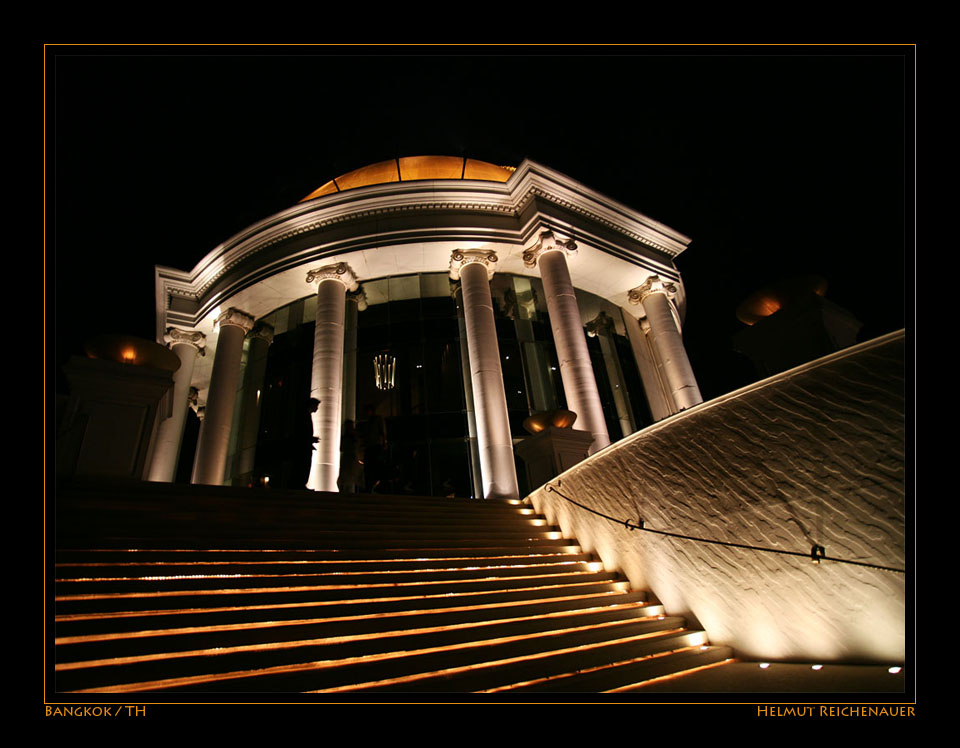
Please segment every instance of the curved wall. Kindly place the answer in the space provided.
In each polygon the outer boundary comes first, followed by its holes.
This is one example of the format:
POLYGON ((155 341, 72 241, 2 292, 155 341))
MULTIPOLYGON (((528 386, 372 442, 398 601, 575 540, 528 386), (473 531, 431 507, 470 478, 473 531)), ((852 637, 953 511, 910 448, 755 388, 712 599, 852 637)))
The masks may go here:
MULTIPOLYGON (((562 474, 555 483, 566 496, 620 520, 644 519, 645 527, 710 539, 809 553, 814 543, 824 546, 826 556, 905 568, 905 516, 904 337, 901 331, 823 358, 683 412, 627 438, 562 474)), ((713 643, 733 646, 743 658, 836 661, 902 661, 905 653, 905 574, 843 564, 707 544, 628 529, 590 513, 541 488, 530 494, 536 508, 603 559, 605 566, 622 570, 634 586, 652 590, 671 613, 692 616, 706 629, 713 643)))

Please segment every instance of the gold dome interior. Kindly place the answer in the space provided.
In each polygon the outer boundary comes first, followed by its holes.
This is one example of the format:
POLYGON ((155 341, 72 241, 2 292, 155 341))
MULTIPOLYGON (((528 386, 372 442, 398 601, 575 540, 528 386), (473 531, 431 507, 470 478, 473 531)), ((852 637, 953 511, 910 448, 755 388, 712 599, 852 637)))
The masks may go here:
POLYGON ((499 166, 486 162, 467 158, 443 156, 415 156, 388 160, 362 167, 332 179, 305 197, 299 202, 305 202, 325 195, 370 185, 404 181, 443 179, 459 179, 506 182, 516 167, 499 166))

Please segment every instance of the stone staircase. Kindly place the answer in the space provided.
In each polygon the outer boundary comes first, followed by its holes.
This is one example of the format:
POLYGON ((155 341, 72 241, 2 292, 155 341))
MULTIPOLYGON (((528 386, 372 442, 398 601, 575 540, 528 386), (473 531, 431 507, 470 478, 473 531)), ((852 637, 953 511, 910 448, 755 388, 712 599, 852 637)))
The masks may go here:
POLYGON ((494 501, 396 496, 358 496, 149 484, 77 485, 58 491, 55 581, 55 688, 59 693, 230 692, 609 692, 642 688, 654 680, 726 662, 733 656, 728 648, 709 646, 704 632, 690 629, 579 548, 526 505, 494 501))

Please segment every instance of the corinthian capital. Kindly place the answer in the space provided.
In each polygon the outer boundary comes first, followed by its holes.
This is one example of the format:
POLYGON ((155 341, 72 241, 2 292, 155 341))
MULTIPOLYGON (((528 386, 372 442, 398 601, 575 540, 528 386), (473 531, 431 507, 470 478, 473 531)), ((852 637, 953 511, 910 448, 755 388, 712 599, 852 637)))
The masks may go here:
POLYGON ((642 285, 628 292, 628 298, 631 304, 642 304, 645 298, 652 294, 660 293, 666 295, 669 299, 676 295, 677 291, 676 285, 671 282, 661 280, 658 276, 654 275, 648 278, 642 285))
POLYGON ((526 266, 531 268, 536 266, 537 261, 542 254, 551 251, 559 251, 570 254, 575 254, 577 250, 577 245, 573 239, 562 239, 549 230, 542 231, 536 245, 524 251, 523 256, 523 260, 526 266))
POLYGON ((254 318, 250 315, 232 307, 222 313, 217 319, 217 325, 220 327, 231 325, 241 327, 245 332, 249 332, 254 326, 255 322, 254 318))
POLYGON ((463 267, 469 264, 475 263, 483 265, 487 271, 488 279, 492 279, 498 259, 497 255, 491 250, 456 250, 451 254, 450 273, 450 277, 454 280, 458 280, 463 267))
POLYGON ((167 327, 163 340, 171 347, 178 344, 185 344, 190 345, 196 348, 200 355, 205 355, 205 340, 206 336, 201 332, 193 330, 184 330, 172 327, 167 327))
POLYGON ((315 282, 320 283, 327 280, 334 280, 343 284, 348 291, 353 291, 357 289, 359 284, 356 276, 352 270, 346 263, 341 262, 334 264, 328 265, 313 269, 307 272, 306 281, 309 285, 315 282))

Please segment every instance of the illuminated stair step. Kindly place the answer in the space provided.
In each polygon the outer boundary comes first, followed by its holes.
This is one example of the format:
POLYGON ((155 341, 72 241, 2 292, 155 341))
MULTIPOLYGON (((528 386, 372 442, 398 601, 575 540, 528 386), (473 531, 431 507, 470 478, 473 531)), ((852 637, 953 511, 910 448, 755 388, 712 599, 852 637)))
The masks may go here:
MULTIPOLYGON (((407 517, 404 521, 386 520, 382 521, 360 520, 345 520, 341 521, 325 520, 312 523, 297 522, 288 527, 268 526, 267 531, 311 537, 317 535, 335 537, 344 533, 358 532, 371 535, 386 534, 396 534, 401 536, 430 534, 439 537, 475 534, 492 537, 526 534, 536 537, 545 532, 558 532, 558 528, 541 519, 519 518, 500 522, 454 521, 442 523, 426 518, 407 517)), ((170 536, 195 533, 197 528, 155 523, 151 526, 138 530, 138 535, 144 537, 170 536)), ((265 531, 263 523, 251 522, 236 522, 221 537, 240 535, 257 535, 265 531)), ((124 522, 103 522, 99 528, 106 533, 122 534, 121 530, 129 529, 124 522)))
MULTIPOLYGON (((111 613, 99 611, 70 617, 65 615, 58 616, 56 626, 57 636, 72 636, 114 631, 132 631, 150 628, 214 625, 256 622, 265 620, 282 621, 310 617, 328 620, 343 619, 350 625, 358 625, 357 620, 368 619, 375 623, 378 619, 411 614, 433 615, 440 619, 449 616, 456 620, 480 619, 497 615, 500 608, 531 608, 538 612, 548 613, 566 609, 623 603, 647 602, 642 593, 614 590, 612 585, 588 585, 575 587, 558 587, 508 592, 414 598, 323 604, 307 602, 282 606, 264 605, 213 608, 206 611, 194 609, 155 610, 111 613)), ((663 615, 662 606, 652 605, 649 615, 663 615)))
POLYGON ((92 528, 103 521, 128 527, 159 525, 170 527, 194 522, 222 522, 225 517, 240 523, 250 522, 259 527, 283 527, 323 523, 327 515, 341 514, 362 521, 372 521, 382 512, 385 518, 396 517, 403 522, 414 516, 424 521, 450 522, 461 523, 476 519, 487 522, 532 515, 530 507, 489 500, 481 501, 462 499, 420 499, 402 496, 346 496, 298 491, 285 498, 274 492, 245 492, 251 495, 237 500, 236 489, 203 490, 199 487, 178 486, 175 493, 144 495, 153 488, 140 485, 132 493, 114 492, 107 496, 76 491, 64 492, 65 503, 59 513, 71 529, 92 528))
MULTIPOLYGON (((284 518, 282 513, 274 512, 262 518, 271 525, 306 522, 317 526, 360 525, 394 525, 398 527, 427 524, 439 527, 459 526, 486 527, 497 528, 511 525, 518 526, 526 524, 545 524, 544 517, 529 510, 509 508, 497 513, 481 509, 469 511, 457 508, 419 510, 394 507, 373 507, 369 508, 353 506, 349 508, 326 507, 321 504, 313 504, 300 515, 284 518)), ((255 525, 258 518, 254 514, 235 519, 242 525, 255 525)), ((178 524, 181 520, 159 519, 160 524, 178 524)))
POLYGON ((140 616, 57 622, 57 642, 79 640, 91 637, 134 637, 197 631, 246 627, 270 628, 288 625, 322 624, 327 636, 358 634, 394 630, 400 627, 419 628, 476 623, 510 617, 544 616, 566 611, 577 611, 630 606, 637 617, 651 617, 664 615, 662 605, 648 604, 641 593, 625 593, 571 597, 554 600, 523 600, 450 607, 446 609, 431 606, 425 609, 370 612, 366 614, 334 607, 272 608, 257 610, 227 610, 214 613, 198 613, 187 610, 162 615, 140 616), (318 617, 307 618, 312 613, 318 617))
MULTIPOLYGON (((483 549, 497 549, 497 553, 524 553, 561 552, 578 546, 574 540, 550 536, 553 532, 532 534, 529 540, 523 534, 490 538, 473 536, 451 537, 434 540, 428 537, 400 537, 354 536, 344 533, 335 538, 297 537, 285 538, 291 545, 302 546, 307 542, 315 543, 318 551, 335 551, 346 553, 358 551, 385 552, 392 557, 401 552, 408 552, 417 555, 421 552, 441 551, 448 555, 481 553, 483 549)), ((158 535, 129 537, 118 534, 105 534, 98 539, 102 547, 151 549, 169 549, 171 543, 178 543, 187 548, 205 548, 209 542, 207 538, 183 534, 175 540, 158 535)), ((217 540, 217 549, 226 550, 233 548, 240 550, 251 548, 258 543, 263 544, 263 537, 225 534, 217 540)))
MULTIPOLYGON (((488 621, 446 622, 430 625, 418 617, 394 618, 385 625, 365 631, 337 624, 322 623, 236 629, 226 628, 208 632, 145 636, 61 644, 57 646, 58 669, 69 663, 91 663, 110 660, 218 650, 222 652, 257 645, 301 647, 306 646, 353 649, 347 656, 358 656, 396 650, 420 649, 576 627, 580 627, 641 618, 641 606, 622 606, 559 612, 545 615, 506 609, 488 621)), ((676 625, 676 619, 656 619, 655 627, 676 625)))
MULTIPOLYGON (((650 677, 640 682, 620 687, 608 689, 609 693, 622 693, 667 691, 676 686, 677 682, 688 677, 694 677, 699 673, 720 668, 724 668, 737 662, 732 649, 728 647, 701 647, 697 653, 691 653, 681 667, 671 670, 664 666, 662 675, 655 677, 650 677)), ((699 690, 691 687, 689 690, 694 691, 699 690)))
POLYGON ((324 580, 316 584, 311 580, 281 580, 278 585, 258 584, 259 580, 230 579, 220 580, 221 584, 208 584, 219 580, 201 580, 208 583, 197 588, 169 583, 158 583, 155 589, 124 591, 116 590, 79 592, 71 590, 70 594, 58 594, 56 600, 58 604, 85 602, 101 602, 105 608, 118 601, 155 600, 154 605, 159 605, 159 600, 167 600, 161 607, 172 607, 171 601, 180 601, 174 607, 195 607, 202 604, 199 599, 210 598, 237 600, 246 598, 248 602, 266 603, 280 601, 322 601, 374 599, 385 597, 409 597, 451 595, 528 589, 532 588, 603 583, 623 583, 614 572, 585 572, 473 579, 444 579, 432 581, 417 579, 409 581, 378 580, 361 584, 343 584, 333 580, 324 580))
POLYGON ((714 648, 700 650, 706 635, 685 630, 683 619, 665 616, 661 605, 651 604, 534 512, 531 506, 502 502, 383 496, 362 496, 128 483, 58 492, 59 534, 56 573, 56 688, 60 691, 360 691, 576 690, 588 683, 625 689, 637 684, 621 670, 643 666, 646 678, 724 656, 714 648))
POLYGON ((449 585, 418 585, 403 587, 360 587, 343 590, 291 589, 265 589, 255 593, 239 590, 197 591, 194 595, 183 591, 165 595, 161 593, 106 597, 100 596, 57 600, 57 614, 77 614, 93 612, 140 611, 159 609, 214 608, 234 606, 294 604, 371 604, 399 601, 409 605, 424 599, 451 599, 489 595, 499 596, 504 599, 551 597, 580 593, 584 594, 626 589, 626 584, 621 581, 609 581, 609 575, 591 575, 594 580, 579 578, 575 581, 551 580, 514 580, 510 586, 472 582, 458 585, 454 589, 449 585))
MULTIPOLYGON (((311 531, 332 531, 344 528, 363 528, 407 531, 428 528, 444 531, 455 531, 462 528, 470 528, 480 531, 509 532, 528 527, 544 527, 550 523, 541 515, 514 512, 497 517, 480 514, 463 516, 453 512, 438 514, 431 512, 324 512, 313 506, 307 516, 292 517, 285 521, 274 513, 268 517, 246 516, 229 518, 231 525, 235 528, 305 529, 311 531)), ((181 528, 184 524, 193 520, 192 516, 151 518, 148 523, 140 519, 143 528, 137 526, 138 518, 134 515, 127 516, 123 511, 100 519, 97 523, 98 527, 109 529, 117 527, 128 529, 135 527, 142 531, 172 528, 181 528)), ((210 521, 202 516, 197 519, 202 523, 210 521)))
MULTIPOLYGON (((184 685, 185 690, 206 690, 217 673, 226 676, 215 688, 228 691, 287 690, 302 691, 345 686, 500 660, 535 656, 540 664, 545 653, 592 645, 642 647, 652 651, 678 648, 677 633, 669 633, 683 623, 681 619, 668 618, 659 621, 633 620, 583 626, 557 632, 554 627, 539 633, 530 633, 531 623, 516 624, 514 635, 496 639, 457 641, 457 632, 426 637, 411 636, 324 646, 305 645, 300 647, 200 654, 145 662, 66 670, 56 674, 57 690, 100 688, 122 683, 143 683, 160 679, 183 678, 195 680, 184 685)), ((422 684, 416 684, 412 690, 422 690, 422 684)))
POLYGON ((569 673, 524 683, 517 683, 501 688, 512 692, 596 693, 630 689, 651 680, 693 669, 728 661, 732 655, 730 647, 715 647, 697 643, 691 647, 636 657, 603 665, 594 664, 580 672, 569 673))
POLYGON ((529 508, 529 504, 511 500, 492 499, 480 500, 457 497, 436 497, 402 494, 346 494, 300 490, 271 489, 263 491, 229 487, 155 483, 121 484, 110 485, 100 481, 94 481, 84 484, 78 481, 61 489, 60 494, 69 498, 72 503, 86 507, 134 505, 139 508, 152 506, 202 508, 212 505, 242 509, 244 512, 259 511, 266 505, 281 511, 319 506, 324 507, 375 507, 438 510, 449 508, 467 512, 474 510, 486 513, 529 508))
MULTIPOLYGON (((365 663, 345 664, 339 668, 318 670, 306 669, 266 676, 253 674, 224 681, 217 685, 227 691, 252 691, 268 689, 329 693, 394 692, 471 692, 502 686, 521 680, 568 672, 584 664, 675 650, 698 640, 697 636, 681 630, 651 632, 638 627, 617 626, 613 627, 561 633, 479 646, 469 646, 432 653, 412 653, 408 656, 365 663)), ((210 687, 197 684, 181 689, 187 691, 203 690, 210 687)))
POLYGON ((564 555, 460 558, 374 560, 366 561, 345 561, 289 560, 267 561, 261 559, 246 561, 193 561, 189 563, 173 560, 134 563, 94 562, 57 563, 55 570, 58 580, 86 578, 125 578, 164 575, 223 574, 316 573, 387 572, 428 568, 432 570, 448 569, 503 568, 584 563, 593 563, 589 554, 568 554, 564 555))
POLYGON ((529 566, 469 568, 438 570, 395 570, 376 572, 331 572, 323 574, 299 573, 292 569, 290 573, 261 575, 204 572, 200 574, 170 574, 163 570, 155 570, 147 576, 130 579, 100 579, 56 580, 56 596, 78 594, 99 594, 162 590, 197 590, 227 587, 276 587, 312 585, 333 585, 342 586, 426 583, 448 581, 457 583, 472 579, 490 581, 517 578, 565 576, 596 573, 595 564, 578 563, 529 566))
POLYGON ((570 640, 563 642, 568 645, 545 652, 515 655, 473 664, 449 667, 445 669, 378 682, 359 683, 348 690, 355 692, 492 692, 514 690, 515 684, 551 680, 582 669, 592 669, 627 660, 651 660, 670 656, 677 652, 698 650, 704 638, 702 632, 679 629, 634 637, 570 640))
POLYGON ((566 557, 576 553, 583 560, 593 560, 593 555, 580 553, 577 546, 567 546, 556 551, 545 548, 542 552, 526 549, 487 547, 472 548, 466 553, 461 549, 428 548, 404 550, 391 550, 371 549, 359 552, 325 549, 215 549, 203 547, 189 548, 185 546, 179 549, 126 549, 62 550, 57 552, 57 563, 65 565, 89 563, 129 563, 133 562, 162 563, 221 563, 234 561, 243 563, 261 559, 266 562, 285 561, 305 561, 321 563, 351 561, 362 563, 405 561, 417 562, 422 559, 457 560, 489 558, 496 563, 498 559, 558 557, 566 557), (575 547, 576 551, 566 551, 570 547, 575 547))

